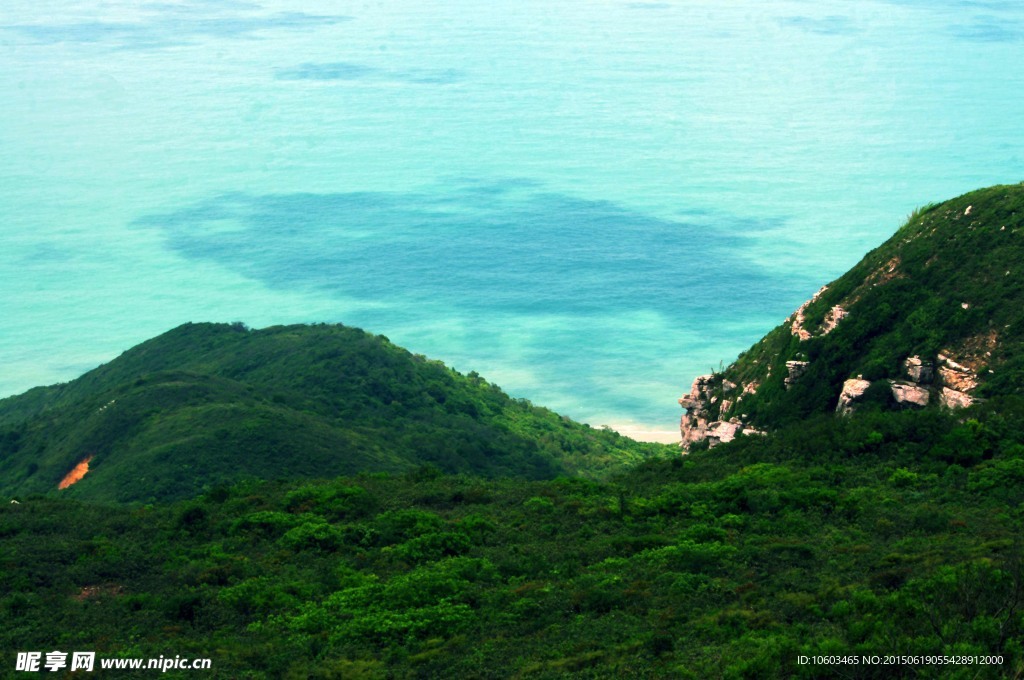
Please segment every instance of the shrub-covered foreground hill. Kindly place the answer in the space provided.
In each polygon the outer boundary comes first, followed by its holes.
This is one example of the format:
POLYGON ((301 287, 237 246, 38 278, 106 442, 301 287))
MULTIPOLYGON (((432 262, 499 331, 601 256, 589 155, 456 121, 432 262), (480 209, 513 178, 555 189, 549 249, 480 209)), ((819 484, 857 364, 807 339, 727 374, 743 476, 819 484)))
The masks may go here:
POLYGON ((88 458, 89 471, 80 481, 60 492, 71 497, 123 501, 157 501, 192 497, 205 488, 245 478, 276 479, 331 476, 366 471, 402 471, 430 463, 443 471, 537 479, 573 473, 592 477, 672 448, 638 443, 609 431, 597 430, 521 400, 514 400, 472 372, 466 376, 361 330, 338 325, 296 326, 250 330, 239 324, 186 324, 140 345, 70 383, 41 388, 0 401, 0 492, 9 495, 54 492, 66 474, 88 458))
POLYGON ((42 497, 0 507, 0 639, 11 669, 14 650, 96 650, 100 656, 211 658, 212 671, 169 672, 165 677, 266 678, 977 678, 1019 677, 1024 670, 1024 565, 1021 541, 1024 492, 1024 402, 1011 397, 959 412, 861 413, 840 421, 825 415, 763 437, 748 437, 684 457, 648 462, 612 481, 520 481, 439 475, 434 471, 366 475, 319 482, 250 482, 168 506, 129 508, 42 497), (798 664, 800 655, 855 658, 856 665, 798 664), (904 655, 910 660, 886 665, 859 662, 872 655, 904 655))

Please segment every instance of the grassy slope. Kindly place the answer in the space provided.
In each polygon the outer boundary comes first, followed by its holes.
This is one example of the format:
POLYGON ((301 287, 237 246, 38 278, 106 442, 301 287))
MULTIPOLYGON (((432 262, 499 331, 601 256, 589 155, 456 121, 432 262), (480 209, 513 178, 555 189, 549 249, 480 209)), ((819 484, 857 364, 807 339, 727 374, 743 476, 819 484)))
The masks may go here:
POLYGON ((341 326, 293 326, 250 331, 239 325, 187 324, 133 348, 117 359, 68 384, 38 389, 0 402, 0 490, 10 495, 53 491, 61 477, 85 456, 94 455, 87 477, 63 493, 76 497, 112 500, 166 500, 191 496, 210 486, 244 477, 281 478, 351 474, 362 470, 399 471, 430 463, 447 472, 546 479, 566 473, 599 476, 614 468, 669 450, 661 446, 640 444, 610 432, 595 430, 507 395, 475 374, 465 376, 360 330, 341 326))

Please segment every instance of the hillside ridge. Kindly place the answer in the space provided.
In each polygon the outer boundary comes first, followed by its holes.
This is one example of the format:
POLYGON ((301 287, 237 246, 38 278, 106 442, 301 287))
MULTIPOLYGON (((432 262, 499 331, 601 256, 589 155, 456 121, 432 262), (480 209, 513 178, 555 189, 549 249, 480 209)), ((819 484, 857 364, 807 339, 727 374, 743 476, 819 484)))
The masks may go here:
POLYGON ((464 376, 440 363, 394 345, 386 338, 342 325, 278 326, 253 331, 242 324, 189 323, 146 341, 70 383, 35 389, 0 401, 0 490, 10 495, 53 493, 70 472, 87 461, 86 473, 60 493, 80 498, 122 501, 171 500, 195 495, 210 487, 250 477, 263 479, 328 477, 365 472, 398 473, 429 465, 443 472, 539 479, 568 475, 600 478, 613 469, 672 449, 666 446, 642 444, 609 431, 592 428, 507 394, 474 372, 464 376))
POLYGON ((779 325, 722 371, 697 377, 679 402, 685 412, 680 421, 684 448, 711 445, 797 421, 812 414, 827 412, 849 413, 858 408, 963 408, 991 396, 1021 393, 1024 364, 1024 286, 1021 269, 1024 258, 1024 184, 993 186, 915 210, 899 230, 841 277, 819 289, 779 325))

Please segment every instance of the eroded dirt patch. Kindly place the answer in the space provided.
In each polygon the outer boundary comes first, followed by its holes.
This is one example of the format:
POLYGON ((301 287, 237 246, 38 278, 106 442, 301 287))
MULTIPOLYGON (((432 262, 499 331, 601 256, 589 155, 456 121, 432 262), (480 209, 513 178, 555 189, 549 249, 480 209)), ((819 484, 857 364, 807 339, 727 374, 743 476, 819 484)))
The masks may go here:
POLYGON ((93 458, 92 454, 81 461, 69 472, 65 476, 58 485, 58 489, 65 489, 81 480, 89 472, 89 463, 93 458))

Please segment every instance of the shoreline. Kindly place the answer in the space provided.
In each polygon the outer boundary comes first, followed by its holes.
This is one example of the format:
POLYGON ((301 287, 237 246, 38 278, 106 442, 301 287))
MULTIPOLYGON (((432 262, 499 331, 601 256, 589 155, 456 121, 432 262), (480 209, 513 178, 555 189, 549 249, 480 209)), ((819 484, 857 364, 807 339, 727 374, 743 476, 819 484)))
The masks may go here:
POLYGON ((606 427, 622 435, 641 442, 669 444, 681 444, 682 437, 679 429, 670 429, 658 428, 637 424, 605 424, 598 427, 606 427))

